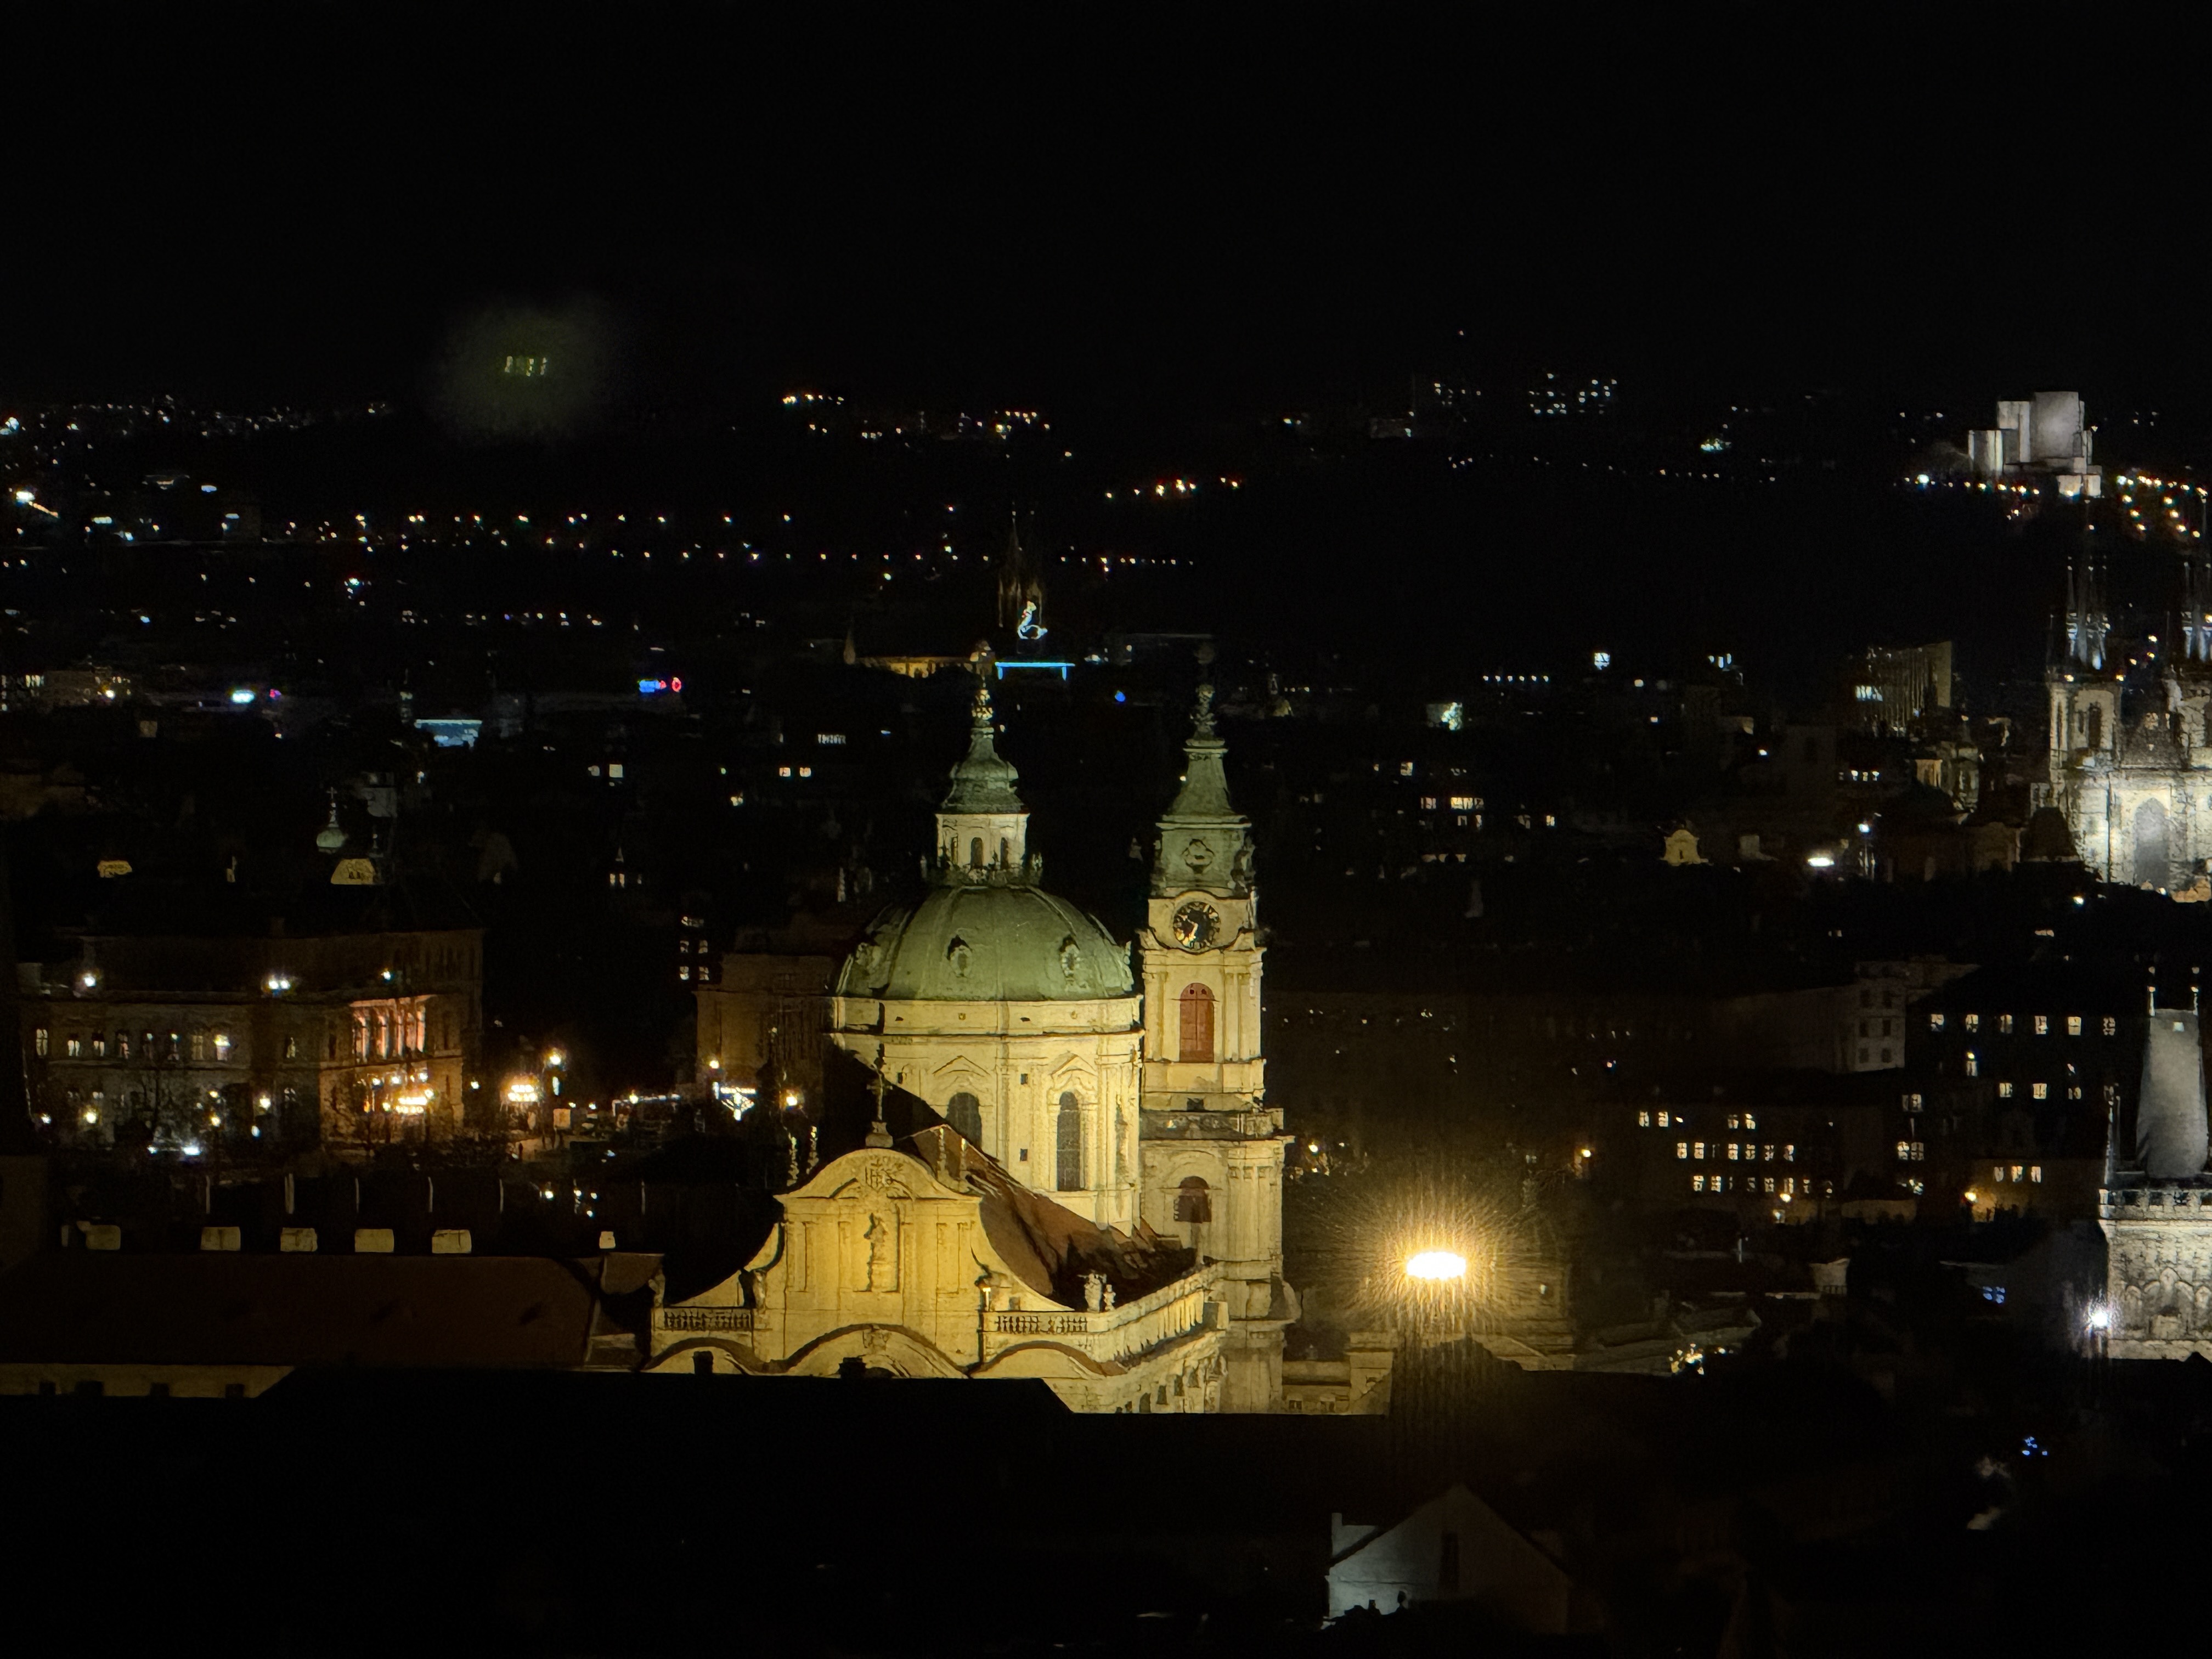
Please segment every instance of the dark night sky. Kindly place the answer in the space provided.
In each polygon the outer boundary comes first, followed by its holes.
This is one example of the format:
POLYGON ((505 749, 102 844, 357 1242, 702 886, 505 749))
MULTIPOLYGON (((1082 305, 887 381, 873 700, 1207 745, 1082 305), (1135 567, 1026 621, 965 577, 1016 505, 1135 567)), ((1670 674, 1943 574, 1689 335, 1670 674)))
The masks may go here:
POLYGON ((1631 25, 1595 8, 1504 28, 1486 8, 1448 26, 1431 10, 1242 11, 1198 28, 1177 13, 1101 9, 1047 24, 1020 12, 888 33, 874 9, 825 13, 805 35, 763 31, 756 8, 428 9, 302 6, 278 9, 58 8, 45 27, 11 19, 7 253, 0 266, 0 398, 176 389, 270 398, 410 393, 456 321, 486 303, 590 304, 610 323, 636 383, 655 396, 745 395, 803 378, 875 393, 1203 409, 1387 386, 1462 328, 1475 365, 1554 363, 1698 392, 1812 376, 1915 391, 2075 383, 2106 396, 2166 396, 2204 378, 2203 214, 2184 201, 2206 157, 2185 109, 2186 43, 2153 52, 2069 36, 2070 13, 2013 12, 2003 39, 1838 9, 1814 25, 1764 7, 1655 8, 1631 25), (2143 80, 2106 93, 2094 64, 2132 66, 2143 80))

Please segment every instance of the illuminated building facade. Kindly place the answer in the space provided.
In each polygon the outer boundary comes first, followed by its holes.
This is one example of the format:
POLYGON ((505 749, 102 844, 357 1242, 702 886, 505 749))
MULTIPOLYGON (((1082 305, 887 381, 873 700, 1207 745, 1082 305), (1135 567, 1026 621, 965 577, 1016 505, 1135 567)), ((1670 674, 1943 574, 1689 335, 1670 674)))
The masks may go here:
POLYGON ((744 1269, 688 1297, 654 1305, 647 1371, 828 1376, 855 1369, 897 1377, 1042 1379, 1073 1411, 1144 1414, 1204 1413, 1223 1408, 1229 1342, 1218 1319, 1223 1268, 1090 1224, 1025 1185, 946 1125, 935 1123, 896 1142, 878 1121, 866 1146, 828 1162, 779 1200, 780 1218, 744 1269))
MULTIPOLYGON (((2051 726, 2046 776, 2037 790, 2037 805, 2054 806, 2063 816, 2080 860, 2101 879, 2166 891, 2187 890, 2212 854, 2212 630, 2186 627, 2177 648, 2162 655, 2155 692, 2138 699, 2126 696, 2129 663, 2118 661, 2100 570, 2087 562, 2069 573, 2063 656, 2046 674, 2051 726)), ((2212 576, 2204 555, 2192 551, 2183 560, 2184 607, 2191 617, 2212 612, 2212 576)))
POLYGON ((2036 474, 2050 477, 2061 495, 2071 498, 2101 495, 2101 468, 2094 463, 2094 429, 2087 423, 2082 399, 2075 392, 2044 392, 2027 398, 2000 400, 1992 427, 1968 432, 1967 451, 1970 467, 1977 477, 1993 480, 2036 474))
POLYGON ((366 1154, 384 1143, 451 1133, 461 1124, 481 1043, 481 930, 458 928, 293 936, 85 935, 77 961, 21 968, 22 1048, 33 1113, 64 1142, 103 1146, 133 1139, 188 1156, 226 1147, 239 1153, 320 1146, 334 1152, 366 1154))

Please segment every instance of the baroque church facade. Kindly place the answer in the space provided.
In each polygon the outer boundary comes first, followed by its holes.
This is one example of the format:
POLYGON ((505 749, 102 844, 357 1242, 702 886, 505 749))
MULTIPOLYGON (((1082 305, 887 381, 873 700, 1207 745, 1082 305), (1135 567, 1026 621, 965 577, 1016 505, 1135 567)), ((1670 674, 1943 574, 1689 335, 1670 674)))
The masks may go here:
POLYGON ((2045 776, 2036 787, 2036 805, 2054 807, 2063 817, 2081 862, 2103 880, 2173 892, 2191 887, 2212 858, 2212 555, 2191 549, 2183 558, 2179 637, 2165 647, 2148 641, 2150 679, 2139 665, 2133 684, 2113 632, 2100 571, 2087 562, 2069 571, 2062 655, 2046 672, 2050 726, 2045 776))
POLYGON ((1273 1410, 1280 1400, 1283 1334, 1298 1309, 1281 1275, 1283 1123, 1265 1101, 1260 939, 1250 824, 1231 803, 1209 686, 1200 689, 1180 790, 1158 824, 1145 925, 1131 945, 1044 886, 1014 768, 1001 757, 988 689, 976 690, 966 751, 939 807, 923 895, 882 911, 841 967, 830 996, 830 1040, 877 1074, 878 1121, 865 1147, 826 1163, 781 1199, 782 1220, 742 1274, 656 1311, 653 1368, 822 1372, 854 1359, 906 1375, 1040 1376, 1076 1410, 1273 1410), (901 1139, 883 1126, 882 1092, 891 1089, 926 1107, 932 1121, 901 1139))

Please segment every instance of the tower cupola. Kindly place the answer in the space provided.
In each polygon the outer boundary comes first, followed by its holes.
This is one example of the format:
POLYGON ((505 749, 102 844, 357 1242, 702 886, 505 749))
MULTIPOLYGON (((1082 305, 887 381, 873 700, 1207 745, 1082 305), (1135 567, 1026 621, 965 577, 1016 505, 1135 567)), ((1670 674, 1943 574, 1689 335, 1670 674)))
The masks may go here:
POLYGON ((1015 788, 1018 770, 996 750, 993 711, 988 687, 979 682, 971 708, 970 743, 967 754, 951 769, 951 786, 937 813, 936 867, 939 879, 954 883, 1034 882, 1041 873, 1041 861, 1032 858, 1026 849, 1027 809, 1015 788))

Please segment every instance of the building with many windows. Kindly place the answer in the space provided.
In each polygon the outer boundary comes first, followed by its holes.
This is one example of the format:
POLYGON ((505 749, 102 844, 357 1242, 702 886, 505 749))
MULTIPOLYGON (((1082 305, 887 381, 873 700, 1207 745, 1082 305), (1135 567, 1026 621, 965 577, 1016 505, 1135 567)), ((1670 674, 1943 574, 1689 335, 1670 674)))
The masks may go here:
POLYGON ((32 1111, 64 1144, 140 1143, 169 1153, 293 1150, 313 1146, 362 1156, 389 1142, 449 1134, 462 1125, 481 1047, 481 929, 377 926, 366 902, 337 890, 315 932, 281 927, 258 934, 159 931, 85 933, 74 960, 21 964, 18 970, 23 1050, 32 1111), (362 911, 351 925, 335 911, 362 911))

